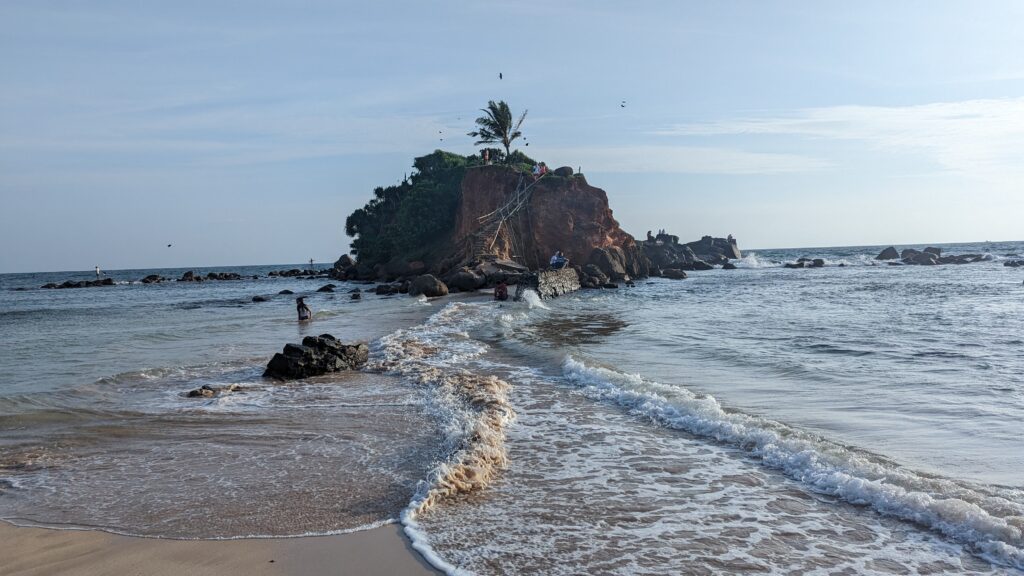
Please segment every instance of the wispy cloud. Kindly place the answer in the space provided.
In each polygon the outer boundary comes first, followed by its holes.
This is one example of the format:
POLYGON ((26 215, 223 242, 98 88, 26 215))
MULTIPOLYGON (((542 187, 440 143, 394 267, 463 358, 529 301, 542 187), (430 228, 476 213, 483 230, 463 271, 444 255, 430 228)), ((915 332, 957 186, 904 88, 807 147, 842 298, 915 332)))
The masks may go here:
POLYGON ((593 172, 643 172, 709 174, 776 174, 811 171, 825 168, 830 165, 822 160, 794 154, 750 152, 736 149, 696 146, 641 145, 624 147, 577 147, 557 149, 543 149, 544 157, 582 166, 593 172))
POLYGON ((806 109, 713 122, 681 124, 656 133, 664 135, 702 137, 726 135, 732 136, 789 135, 818 139, 862 141, 875 148, 891 152, 919 155, 935 162, 941 169, 983 179, 1002 181, 1019 180, 1024 174, 1024 98, 1008 98, 948 102, 896 107, 868 106, 838 106, 806 109))

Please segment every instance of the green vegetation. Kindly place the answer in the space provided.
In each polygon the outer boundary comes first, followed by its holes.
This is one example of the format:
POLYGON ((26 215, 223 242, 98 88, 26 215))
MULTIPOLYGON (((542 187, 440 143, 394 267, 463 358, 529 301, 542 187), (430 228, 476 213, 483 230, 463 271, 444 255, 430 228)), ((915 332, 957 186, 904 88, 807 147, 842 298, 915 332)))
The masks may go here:
POLYGON ((472 159, 480 163, 479 157, 466 157, 437 149, 433 154, 416 158, 414 162, 415 173, 400 184, 386 187, 376 187, 374 197, 364 207, 353 212, 346 220, 345 232, 355 238, 351 244, 352 252, 358 256, 359 262, 371 266, 389 261, 394 255, 416 253, 450 231, 453 225, 463 176, 472 159))
POLYGON ((488 144, 500 144, 504 147, 506 160, 511 160, 512 153, 510 149, 511 143, 522 135, 520 128, 527 114, 526 109, 514 124, 511 111, 507 103, 503 101, 496 103, 492 100, 488 102, 487 108, 481 109, 486 115, 476 119, 477 130, 467 134, 472 137, 479 138, 475 145, 488 144))

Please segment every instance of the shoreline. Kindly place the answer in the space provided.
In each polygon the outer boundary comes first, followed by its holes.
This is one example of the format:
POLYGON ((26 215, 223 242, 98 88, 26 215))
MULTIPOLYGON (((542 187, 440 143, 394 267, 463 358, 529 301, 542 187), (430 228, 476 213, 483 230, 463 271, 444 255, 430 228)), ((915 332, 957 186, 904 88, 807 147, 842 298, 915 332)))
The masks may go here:
POLYGON ((399 523, 338 535, 226 540, 179 540, 128 536, 93 530, 22 527, 0 520, 0 576, 20 576, 62 574, 84 575, 129 574, 152 576, 247 574, 252 575, 314 575, 318 574, 384 576, 399 574, 435 576, 443 573, 436 570, 416 551, 399 523))

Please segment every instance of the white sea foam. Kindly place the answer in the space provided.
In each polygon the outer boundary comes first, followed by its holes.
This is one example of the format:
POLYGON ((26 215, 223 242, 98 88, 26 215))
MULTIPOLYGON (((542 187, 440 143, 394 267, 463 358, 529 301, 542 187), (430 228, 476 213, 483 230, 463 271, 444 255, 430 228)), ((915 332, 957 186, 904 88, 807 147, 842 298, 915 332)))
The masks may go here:
POLYGON ((485 352, 486 346, 468 337, 466 330, 486 317, 483 306, 463 303, 451 303, 420 326, 398 331, 381 339, 373 349, 373 366, 380 370, 402 375, 416 381, 429 395, 428 407, 440 423, 445 436, 444 457, 418 485, 414 496, 400 515, 400 521, 414 548, 432 565, 448 574, 457 575, 469 574, 442 559, 431 547, 428 538, 419 526, 417 518, 445 500, 486 488, 507 464, 504 429, 514 420, 515 414, 508 400, 508 382, 497 378, 466 370, 465 366, 485 352))
POLYGON ((727 411, 711 396, 698 396, 683 388, 645 380, 641 376, 589 365, 573 357, 566 357, 563 368, 566 379, 580 387, 587 396, 611 402, 662 425, 719 441, 745 450, 768 467, 779 470, 817 492, 838 497, 852 504, 869 506, 883 514, 920 524, 965 545, 990 561, 1024 570, 1024 505, 978 487, 939 478, 922 476, 895 464, 839 445, 815 436, 763 418, 727 411))
POLYGON ((740 268, 755 268, 780 267, 782 263, 760 257, 756 252, 749 252, 745 255, 733 263, 740 268))
POLYGON ((541 308, 539 309, 550 310, 550 308, 544 303, 536 292, 528 289, 524 291, 522 298, 527 304, 530 309, 541 308))

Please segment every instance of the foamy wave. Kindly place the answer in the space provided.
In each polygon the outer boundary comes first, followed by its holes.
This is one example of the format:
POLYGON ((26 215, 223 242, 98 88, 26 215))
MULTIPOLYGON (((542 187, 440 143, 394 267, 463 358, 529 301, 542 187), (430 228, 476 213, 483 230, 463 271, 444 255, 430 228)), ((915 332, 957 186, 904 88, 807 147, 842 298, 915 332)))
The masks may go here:
POLYGON ((417 517, 445 500, 487 488, 507 465, 506 428, 516 417, 508 398, 509 383, 496 377, 472 372, 460 367, 486 352, 486 346, 469 338, 465 331, 473 323, 482 320, 483 306, 452 302, 420 326, 396 332, 380 340, 374 351, 373 366, 380 370, 405 376, 423 386, 431 396, 430 406, 444 427, 446 457, 431 470, 427 479, 421 482, 408 506, 401 513, 400 520, 415 549, 437 568, 449 574, 467 574, 440 558, 430 547, 426 536, 417 524, 417 517))
POLYGON ((524 290, 522 298, 527 304, 530 309, 540 308, 546 310, 550 309, 541 299, 537 293, 533 290, 524 290))
POLYGON ((639 376, 588 365, 568 356, 563 365, 564 376, 592 398, 610 401, 659 424, 723 442, 749 452, 767 466, 778 470, 818 492, 838 497, 852 504, 870 506, 880 513, 916 523, 943 534, 995 563, 1024 569, 1024 506, 998 492, 934 477, 925 477, 886 461, 850 449, 770 420, 726 411, 712 396, 698 396, 683 388, 648 381, 639 376))
POLYGON ((756 252, 750 252, 741 258, 733 262, 738 268, 755 268, 778 267, 782 266, 781 262, 771 260, 764 258, 758 256, 756 252))

